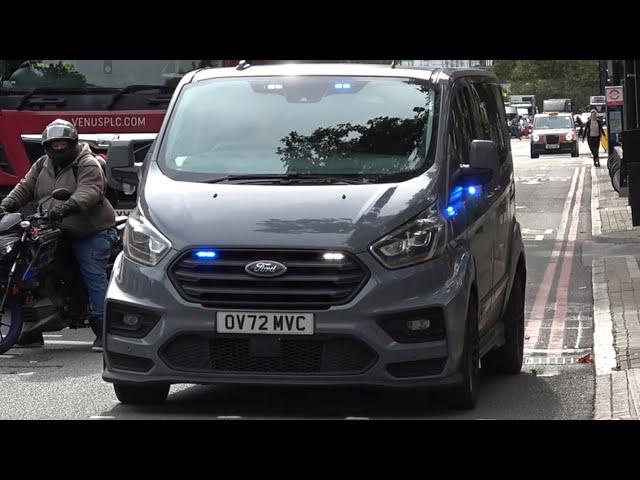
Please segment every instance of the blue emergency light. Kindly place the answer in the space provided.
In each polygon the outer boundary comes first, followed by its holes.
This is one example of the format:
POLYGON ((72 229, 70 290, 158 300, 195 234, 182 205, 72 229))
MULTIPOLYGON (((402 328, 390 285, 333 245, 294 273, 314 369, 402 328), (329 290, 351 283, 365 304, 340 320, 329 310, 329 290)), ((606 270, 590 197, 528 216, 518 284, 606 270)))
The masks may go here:
POLYGON ((217 257, 217 252, 213 250, 199 250, 195 252, 195 256, 198 258, 203 259, 212 259, 217 257))

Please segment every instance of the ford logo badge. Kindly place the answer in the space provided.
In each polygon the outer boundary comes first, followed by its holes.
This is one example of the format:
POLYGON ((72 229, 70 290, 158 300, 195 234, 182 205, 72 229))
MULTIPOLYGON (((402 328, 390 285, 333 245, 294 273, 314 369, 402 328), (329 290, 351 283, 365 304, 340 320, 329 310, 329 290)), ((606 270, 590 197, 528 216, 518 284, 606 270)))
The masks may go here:
POLYGON ((245 271, 250 274, 254 276, 261 277, 274 277, 282 275, 287 271, 287 267, 281 263, 276 261, 266 260, 260 260, 247 264, 245 267, 245 271))

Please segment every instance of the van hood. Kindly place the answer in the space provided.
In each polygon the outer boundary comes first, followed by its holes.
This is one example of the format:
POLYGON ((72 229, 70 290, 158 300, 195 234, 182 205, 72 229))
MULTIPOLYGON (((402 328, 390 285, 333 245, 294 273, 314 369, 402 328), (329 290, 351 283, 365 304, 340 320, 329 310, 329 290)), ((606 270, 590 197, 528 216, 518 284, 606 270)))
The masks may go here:
POLYGON ((154 163, 149 166, 140 195, 140 207, 145 215, 171 242, 174 249, 179 250, 197 246, 211 246, 221 248, 343 248, 353 252, 365 251, 371 243, 417 215, 434 201, 437 170, 435 166, 427 172, 411 180, 399 183, 354 185, 261 185, 209 184, 177 181, 167 178, 154 163))

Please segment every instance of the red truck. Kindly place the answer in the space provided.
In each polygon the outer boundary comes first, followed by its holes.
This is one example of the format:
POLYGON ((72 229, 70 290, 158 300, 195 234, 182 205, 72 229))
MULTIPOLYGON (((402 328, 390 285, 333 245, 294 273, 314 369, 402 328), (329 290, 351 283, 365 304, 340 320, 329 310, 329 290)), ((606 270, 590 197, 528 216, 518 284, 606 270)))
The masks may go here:
MULTIPOLYGON (((117 139, 133 139, 139 161, 144 158, 160 127, 173 91, 184 74, 194 69, 212 66, 223 66, 224 60, 0 60, 0 196, 5 196, 43 153, 40 143, 41 133, 46 125, 56 118, 66 119, 77 127, 81 141, 87 142, 96 153, 105 155, 111 141, 117 139)), ((123 213, 135 206, 135 194, 128 196, 120 192, 110 192, 116 209, 123 213)))

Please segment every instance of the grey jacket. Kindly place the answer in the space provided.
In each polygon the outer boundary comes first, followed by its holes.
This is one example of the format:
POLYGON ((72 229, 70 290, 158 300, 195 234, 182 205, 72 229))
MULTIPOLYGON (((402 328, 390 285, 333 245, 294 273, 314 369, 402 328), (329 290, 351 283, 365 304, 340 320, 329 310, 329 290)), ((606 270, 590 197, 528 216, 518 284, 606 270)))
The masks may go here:
POLYGON ((51 193, 57 188, 65 188, 72 192, 70 200, 78 206, 80 211, 72 214, 62 220, 62 230, 73 238, 82 238, 99 231, 115 226, 115 213, 113 207, 104 195, 106 188, 106 179, 100 161, 96 158, 87 144, 80 142, 80 154, 56 176, 52 160, 46 155, 37 160, 26 175, 6 197, 15 201, 21 207, 35 199, 44 211, 50 210, 57 205, 65 203, 51 198, 51 193), (74 165, 77 169, 77 181, 74 173, 74 165))

